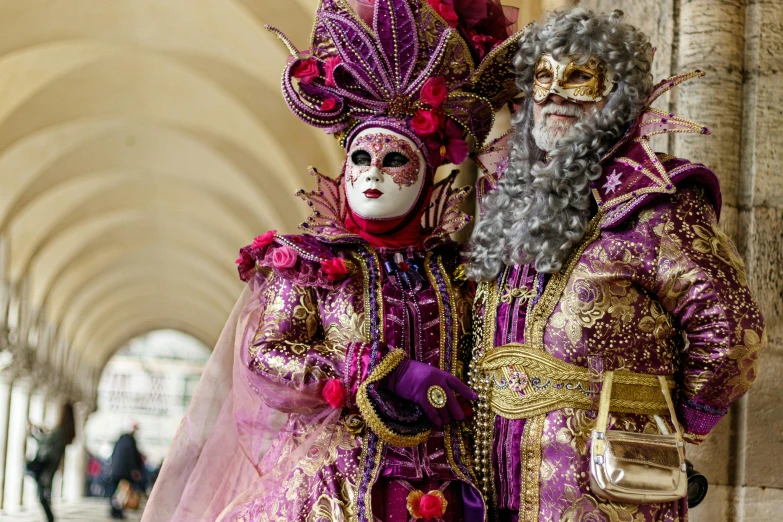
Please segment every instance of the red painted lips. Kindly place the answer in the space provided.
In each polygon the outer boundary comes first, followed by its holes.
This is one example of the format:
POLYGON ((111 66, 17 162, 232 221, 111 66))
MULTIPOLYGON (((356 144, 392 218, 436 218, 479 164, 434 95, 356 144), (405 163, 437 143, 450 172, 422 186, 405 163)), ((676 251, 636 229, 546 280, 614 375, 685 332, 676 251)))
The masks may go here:
POLYGON ((368 198, 372 199, 376 199, 382 196, 383 194, 384 193, 376 189, 369 189, 365 191, 364 190, 364 195, 368 198))

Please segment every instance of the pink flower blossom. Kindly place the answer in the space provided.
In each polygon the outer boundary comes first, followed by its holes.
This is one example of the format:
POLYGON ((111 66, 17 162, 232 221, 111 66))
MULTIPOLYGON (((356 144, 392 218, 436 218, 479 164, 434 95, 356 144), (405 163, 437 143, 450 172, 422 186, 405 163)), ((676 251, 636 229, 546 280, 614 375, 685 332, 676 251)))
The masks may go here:
POLYGON ((333 110, 336 106, 337 105, 337 101, 336 99, 331 97, 326 97, 328 98, 325 98, 320 106, 320 110, 323 111, 329 111, 333 110))
POLYGON ((324 69, 325 69, 325 85, 331 87, 336 87, 336 84, 334 80, 334 70, 336 66, 343 62, 339 56, 332 56, 327 58, 324 69))
POLYGON ((446 99, 448 95, 448 90, 445 79, 442 75, 437 77, 433 77, 426 80, 421 90, 420 101, 434 107, 440 107, 446 99))
POLYGON ((282 269, 283 268, 290 268, 296 265, 298 255, 296 251, 286 246, 276 248, 272 252, 272 264, 274 268, 282 269))
POLYGON ((322 396, 333 409, 342 408, 345 402, 346 395, 346 391, 339 379, 329 379, 322 390, 322 396))
POLYGON ((308 58, 309 59, 300 60, 293 68, 293 76, 299 80, 303 84, 307 85, 320 76, 320 70, 316 60, 308 58))
POLYGON ((254 238, 250 248, 257 249, 262 248, 267 246, 272 243, 277 232, 276 230, 271 230, 267 232, 254 238))
POLYGON ((349 274, 349 270, 345 262, 342 258, 334 258, 329 260, 321 262, 321 269, 326 274, 329 281, 338 281, 344 279, 349 274))
POLYGON ((430 492, 421 498, 419 505, 419 512, 424 519, 438 518, 444 516, 445 508, 442 496, 432 492, 430 492))
POLYGON ((441 123, 441 119, 435 110, 425 110, 419 109, 411 121, 411 126, 416 134, 422 137, 426 137, 431 135, 438 131, 441 123))
POLYGON ((441 0, 428 0, 428 2, 433 9, 453 28, 457 27, 459 19, 452 5, 441 0))

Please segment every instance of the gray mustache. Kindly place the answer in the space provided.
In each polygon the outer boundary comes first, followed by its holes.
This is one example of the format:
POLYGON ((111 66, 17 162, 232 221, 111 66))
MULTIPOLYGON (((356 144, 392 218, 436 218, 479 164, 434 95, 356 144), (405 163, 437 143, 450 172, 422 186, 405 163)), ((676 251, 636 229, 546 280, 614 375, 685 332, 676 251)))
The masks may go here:
POLYGON ((585 112, 583 108, 577 105, 559 105, 551 103, 544 106, 542 110, 542 116, 558 115, 563 116, 577 117, 578 118, 583 116, 585 112))

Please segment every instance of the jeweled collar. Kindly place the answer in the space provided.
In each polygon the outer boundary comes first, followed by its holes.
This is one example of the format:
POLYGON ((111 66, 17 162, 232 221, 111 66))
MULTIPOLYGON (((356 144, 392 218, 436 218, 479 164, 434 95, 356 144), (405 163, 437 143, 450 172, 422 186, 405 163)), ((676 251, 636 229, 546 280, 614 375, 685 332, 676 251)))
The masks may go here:
MULTIPOLYGON (((348 230, 344 222, 347 204, 342 182, 343 177, 333 178, 326 176, 311 167, 310 174, 316 178, 316 190, 309 191, 299 190, 296 195, 304 200, 312 210, 312 214, 299 228, 308 234, 325 243, 332 244, 365 244, 366 242, 361 236, 348 230)), ((430 203, 422 218, 422 226, 427 233, 423 243, 425 250, 430 250, 448 241, 450 235, 461 230, 470 222, 471 218, 459 208, 471 191, 470 187, 454 187, 458 171, 454 170, 451 174, 434 185, 433 192, 430 203)))

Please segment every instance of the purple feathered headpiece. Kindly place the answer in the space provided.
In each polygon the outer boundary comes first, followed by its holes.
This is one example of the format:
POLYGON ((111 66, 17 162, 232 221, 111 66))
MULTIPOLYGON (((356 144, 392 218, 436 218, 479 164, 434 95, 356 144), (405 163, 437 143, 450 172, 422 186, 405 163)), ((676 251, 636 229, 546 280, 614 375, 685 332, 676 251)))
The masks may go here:
POLYGON ((514 24, 509 20, 513 15, 496 0, 320 0, 312 33, 311 49, 300 53, 279 30, 268 26, 287 46, 293 58, 284 71, 282 83, 283 94, 290 109, 303 121, 336 136, 345 148, 362 129, 376 126, 389 128, 408 136, 423 149, 431 166, 436 167, 446 161, 459 164, 468 154, 464 139, 468 134, 481 146, 493 126, 494 113, 517 94, 511 62, 521 33, 508 37, 514 24))

